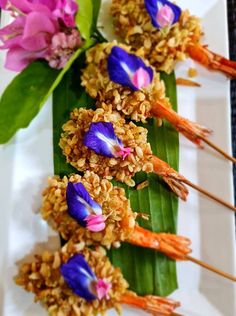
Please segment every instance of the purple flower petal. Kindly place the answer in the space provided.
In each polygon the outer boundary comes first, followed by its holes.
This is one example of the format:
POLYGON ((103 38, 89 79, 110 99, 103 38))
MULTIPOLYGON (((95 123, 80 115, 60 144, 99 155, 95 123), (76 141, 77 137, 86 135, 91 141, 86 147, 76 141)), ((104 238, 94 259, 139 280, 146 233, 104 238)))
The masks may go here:
POLYGON ((151 18, 153 26, 159 29, 160 29, 164 27, 172 25, 178 22, 182 12, 180 7, 167 0, 145 0, 145 6, 151 18))
POLYGON ((99 122, 97 123, 91 123, 90 126, 89 130, 85 135, 83 140, 83 144, 94 151, 98 154, 111 158, 115 156, 116 148, 117 147, 119 147, 123 145, 120 139, 116 136, 112 123, 108 122, 99 122))
POLYGON ((125 148, 122 142, 116 135, 114 129, 113 124, 109 122, 98 122, 96 123, 91 123, 88 131, 85 135, 83 140, 83 144, 98 154, 101 155, 112 158, 113 157, 125 157, 130 154, 130 148, 125 148))
POLYGON ((67 284, 72 290, 75 294, 83 298, 88 301, 91 301, 97 299, 96 295, 93 292, 93 288, 97 281, 97 279, 84 257, 80 254, 76 254, 68 260, 68 262, 62 265, 60 270, 67 284))
POLYGON ((102 209, 100 205, 93 200, 86 189, 82 183, 75 183, 69 182, 67 187, 66 198, 67 198, 68 212, 81 226, 86 227, 89 229, 88 224, 86 218, 88 219, 90 215, 101 216, 102 214, 102 209))
POLYGON ((114 46, 112 49, 110 54, 108 58, 108 71, 110 79, 111 80, 116 83, 126 86, 135 91, 146 87, 152 82, 153 78, 153 72, 152 68, 145 65, 144 61, 140 58, 133 54, 128 53, 124 50, 117 46, 114 46))

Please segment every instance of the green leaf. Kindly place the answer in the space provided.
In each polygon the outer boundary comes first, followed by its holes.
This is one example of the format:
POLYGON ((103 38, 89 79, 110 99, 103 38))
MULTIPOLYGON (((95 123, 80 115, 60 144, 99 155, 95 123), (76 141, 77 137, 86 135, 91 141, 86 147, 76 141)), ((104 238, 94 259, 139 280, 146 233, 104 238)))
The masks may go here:
MULTIPOLYGON (((167 295, 174 291, 177 287, 176 270, 176 266, 175 262, 160 254, 154 251, 132 246, 124 243, 121 248, 110 252, 110 257, 114 265, 120 267, 131 288, 139 294, 146 294, 167 295)), ((169 190, 162 180, 153 174, 148 175, 141 173, 135 176, 137 183, 141 182, 148 178, 149 183, 149 187, 139 191, 125 187, 127 194, 131 201, 132 208, 134 211, 147 213, 151 215, 150 221, 141 220, 140 224, 148 229, 159 232, 176 232, 177 211, 178 207, 178 200, 169 190)), ((54 92, 53 104, 54 148, 54 170, 55 174, 64 175, 77 171, 65 163, 65 159, 58 145, 63 124, 69 119, 69 113, 76 107, 93 107, 95 102, 83 90, 80 85, 79 70, 83 68, 83 60, 84 56, 81 55, 79 64, 77 64, 68 72, 54 92)), ((166 122, 162 128, 156 127, 155 120, 151 119, 145 127, 149 129, 149 140, 152 146, 153 152, 163 159, 167 161, 176 169, 178 168, 178 135, 166 122)), ((167 92, 176 109, 176 92, 175 77, 173 73, 171 76, 163 75, 166 84, 167 92)))
POLYGON ((92 0, 93 4, 93 19, 92 23, 91 34, 93 34, 97 29, 97 22, 99 14, 99 13, 101 6, 101 0, 92 0))
POLYGON ((80 71, 83 67, 83 62, 85 57, 83 53, 73 67, 74 68, 69 70, 53 94, 53 133, 54 155, 54 174, 62 176, 72 173, 79 172, 66 162, 65 156, 63 156, 60 147, 58 146, 62 130, 62 126, 69 118, 70 112, 76 107, 92 107, 94 104, 94 100, 88 96, 80 84, 80 71))
POLYGON ((93 5, 92 0, 77 0, 77 1, 79 8, 78 12, 76 16, 76 24, 82 36, 86 41, 90 38, 92 26, 93 24, 93 13, 94 13, 93 9, 93 5))
POLYGON ((77 50, 70 59, 61 71, 52 68, 47 65, 47 63, 40 61, 33 62, 24 70, 14 78, 4 92, 0 100, 0 144, 6 143, 16 133, 18 129, 27 127, 35 116, 36 116, 50 95, 59 83, 72 64, 80 54, 94 43, 92 40, 89 40, 84 47, 77 50))
POLYGON ((18 129, 27 127, 31 121, 38 113, 50 93, 51 88, 59 75, 59 71, 48 67, 46 63, 37 61, 29 65, 25 70, 15 77, 11 84, 7 87, 0 100, 0 143, 5 143, 15 134, 18 129))
MULTIPOLYGON (((111 251, 111 257, 114 264, 120 267, 131 288, 141 295, 152 293, 157 295, 166 296, 173 292, 177 287, 176 266, 175 262, 160 254, 152 250, 143 249, 126 244, 124 244, 120 249, 111 251)), ((139 222, 143 227, 156 232, 167 232, 176 233, 177 222, 178 200, 174 194, 170 192, 165 183, 157 176, 153 174, 148 175, 141 173, 136 176, 136 183, 140 183, 146 180, 149 180, 149 187, 142 190, 126 189, 127 194, 130 198, 132 209, 135 211, 145 213, 150 215, 150 221, 139 220, 139 222)), ((150 143, 154 154, 163 160, 168 162, 174 169, 178 170, 179 145, 178 138, 178 134, 166 121, 161 128, 156 125, 153 118, 145 126, 148 130, 148 140, 150 143)), ((176 87, 175 78, 174 74, 168 75, 163 74, 162 78, 165 82, 166 88, 166 92, 169 97, 174 109, 177 110, 176 87)))

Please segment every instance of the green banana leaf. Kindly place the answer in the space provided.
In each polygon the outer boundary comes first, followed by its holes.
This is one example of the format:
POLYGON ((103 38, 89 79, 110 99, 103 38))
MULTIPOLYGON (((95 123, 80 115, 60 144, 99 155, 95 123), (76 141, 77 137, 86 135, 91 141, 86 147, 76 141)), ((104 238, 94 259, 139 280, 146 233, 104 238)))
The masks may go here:
MULTIPOLYGON (((160 254, 154 251, 132 246, 124 243, 121 248, 117 250, 111 250, 109 255, 114 265, 120 267, 125 277, 130 284, 130 288, 139 294, 153 294, 165 296, 174 291, 177 287, 176 266, 175 262, 160 254)), ((176 232, 176 227, 178 204, 178 200, 170 191, 161 179, 154 174, 148 175, 141 173, 136 175, 136 182, 139 183, 147 179, 149 182, 149 186, 142 190, 131 189, 124 185, 127 195, 131 201, 133 211, 150 214, 150 221, 140 220, 140 224, 144 227, 157 232, 176 232)), ((53 94, 53 129, 54 151, 54 173, 63 176, 77 171, 65 162, 65 158, 62 154, 61 150, 58 145, 63 124, 69 119, 69 114, 74 107, 94 107, 94 100, 89 97, 80 85, 80 71, 83 67, 84 56, 82 55, 75 66, 69 70, 53 94)), ((178 164, 179 150, 178 135, 168 123, 164 123, 162 127, 157 127, 154 119, 150 119, 145 126, 149 131, 148 136, 154 153, 164 160, 171 164, 173 168, 178 169, 178 164)), ((175 110, 177 106, 176 101, 176 87, 174 74, 168 75, 163 74, 161 78, 165 81, 167 93, 175 110)))

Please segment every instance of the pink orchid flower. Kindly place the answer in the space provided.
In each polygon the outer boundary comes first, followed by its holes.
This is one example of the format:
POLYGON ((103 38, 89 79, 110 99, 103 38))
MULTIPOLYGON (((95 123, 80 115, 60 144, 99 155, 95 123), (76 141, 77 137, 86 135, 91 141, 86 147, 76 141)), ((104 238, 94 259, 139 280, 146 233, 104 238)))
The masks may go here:
POLYGON ((75 19, 74 17, 76 13, 78 10, 78 6, 76 2, 72 0, 58 0, 55 8, 53 12, 53 15, 61 19, 67 27, 75 27, 75 19))
POLYGON ((71 34, 66 34, 62 32, 56 33, 52 38, 51 44, 49 48, 49 52, 47 56, 46 55, 46 60, 48 60, 49 64, 52 68, 62 69, 65 65, 74 52, 81 44, 81 39, 80 34, 76 29, 72 29, 71 34))
POLYGON ((5 67, 11 70, 20 71, 25 68, 28 64, 37 59, 46 57, 48 47, 51 41, 52 36, 58 31, 58 26, 57 22, 50 16, 44 13, 40 12, 32 12, 25 16, 19 16, 9 25, 0 30, 0 40, 4 43, 0 48, 3 49, 9 49, 6 60, 5 67))
POLYGON ((55 7, 55 0, 0 0, 0 6, 2 9, 11 11, 23 14, 27 14, 34 11, 49 12, 51 12, 55 7))
POLYGON ((33 61, 37 59, 47 59, 52 67, 59 69, 63 67, 72 54, 80 45, 81 41, 79 32, 70 28, 75 26, 75 15, 78 10, 78 6, 74 0, 0 0, 0 7, 11 12, 15 19, 12 23, 0 30, 0 39, 3 44, 0 49, 8 49, 5 67, 14 71, 20 71, 33 61), (57 38, 63 38, 63 47, 53 47, 57 38), (64 33, 64 27, 62 27, 63 32, 61 32, 61 27, 62 23, 69 29, 64 33))
POLYGON ((27 14, 34 11, 39 11, 50 12, 55 19, 59 19, 68 27, 75 27, 75 15, 78 10, 78 6, 75 0, 7 0, 0 0, 0 7, 3 9, 12 11, 17 10, 15 11, 20 12, 23 14, 27 14))

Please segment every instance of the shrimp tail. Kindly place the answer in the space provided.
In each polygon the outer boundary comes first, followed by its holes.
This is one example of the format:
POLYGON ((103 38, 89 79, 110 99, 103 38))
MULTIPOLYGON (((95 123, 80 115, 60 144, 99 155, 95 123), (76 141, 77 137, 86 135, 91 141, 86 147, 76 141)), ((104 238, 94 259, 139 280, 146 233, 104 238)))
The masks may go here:
POLYGON ((178 131, 191 141, 196 144, 201 148, 203 148, 203 143, 207 144, 210 147, 224 157, 229 160, 236 164, 236 158, 230 155, 222 149, 207 138, 212 132, 212 130, 198 124, 180 116, 168 106, 167 100, 163 100, 162 102, 157 102, 152 105, 152 114, 158 118, 165 119, 171 123, 175 128, 178 131))
POLYGON ((135 245, 156 250, 166 255, 172 259, 180 261, 187 260, 186 257, 191 251, 190 246, 191 242, 187 237, 179 236, 174 234, 162 233, 155 233, 150 231, 143 228, 138 225, 136 225, 132 235, 128 238, 128 242, 135 245))
POLYGON ((208 50, 207 46, 203 46, 199 44, 191 44, 190 46, 189 44, 187 51, 190 57, 194 60, 211 70, 215 70, 219 71, 223 73, 230 78, 236 78, 236 62, 234 61, 229 60, 223 57, 208 50))
POLYGON ((200 125, 187 119, 182 117, 179 115, 163 102, 161 104, 160 102, 156 102, 156 103, 152 105, 152 114, 156 117, 163 119, 165 119, 173 125, 177 131, 181 133, 192 142, 196 144, 201 147, 203 147, 202 143, 202 139, 204 139, 212 133, 212 131, 208 128, 200 125))
POLYGON ((120 301, 122 304, 126 304, 143 310, 154 315, 159 316, 178 315, 173 313, 175 309, 175 308, 179 307, 180 303, 169 299, 151 295, 143 296, 137 296, 135 293, 131 292, 127 292, 121 296, 120 301))
POLYGON ((186 186, 182 183, 185 179, 184 177, 168 165, 168 164, 157 157, 156 156, 152 156, 152 160, 154 171, 157 175, 161 176, 163 179, 177 196, 181 198, 182 200, 186 201, 189 192, 186 186))

